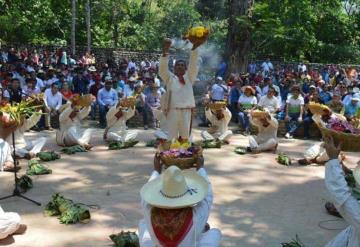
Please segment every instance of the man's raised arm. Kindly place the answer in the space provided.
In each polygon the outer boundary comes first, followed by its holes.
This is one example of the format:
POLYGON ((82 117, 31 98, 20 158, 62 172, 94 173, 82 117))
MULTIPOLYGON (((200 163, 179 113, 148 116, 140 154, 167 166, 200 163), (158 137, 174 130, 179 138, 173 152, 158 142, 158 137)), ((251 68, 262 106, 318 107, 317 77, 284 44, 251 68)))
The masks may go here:
POLYGON ((171 39, 164 39, 163 49, 163 53, 161 57, 160 56, 159 69, 159 74, 165 84, 168 84, 170 77, 170 72, 168 68, 169 56, 169 50, 172 42, 171 39))
POLYGON ((194 84, 197 78, 198 73, 199 69, 198 62, 198 51, 197 49, 193 49, 191 52, 189 62, 188 73, 190 81, 194 84))

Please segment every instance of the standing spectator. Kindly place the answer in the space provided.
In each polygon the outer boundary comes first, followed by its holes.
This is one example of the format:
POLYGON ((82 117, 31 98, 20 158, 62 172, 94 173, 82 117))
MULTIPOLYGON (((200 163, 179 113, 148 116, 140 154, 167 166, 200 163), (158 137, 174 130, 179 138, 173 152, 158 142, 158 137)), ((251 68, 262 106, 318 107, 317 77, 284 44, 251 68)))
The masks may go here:
POLYGON ((62 96, 60 92, 58 90, 58 86, 54 83, 53 83, 50 88, 46 89, 44 94, 45 112, 47 113, 45 116, 45 127, 49 130, 53 129, 52 128, 52 123, 51 125, 52 121, 55 128, 58 126, 59 111, 61 106, 62 106, 62 96))
POLYGON ((239 114, 238 112, 239 120, 241 125, 244 130, 245 135, 247 135, 251 132, 249 130, 250 126, 249 117, 248 115, 250 111, 257 103, 257 98, 253 95, 255 95, 255 90, 251 87, 246 85, 243 89, 244 94, 240 96, 240 97, 238 101, 239 114))
POLYGON ((220 77, 224 78, 226 73, 227 68, 227 64, 226 64, 225 60, 223 60, 220 65, 218 71, 216 73, 216 77, 220 77))
POLYGON ((227 87, 223 82, 223 78, 221 77, 217 77, 216 80, 215 84, 211 87, 211 89, 209 93, 210 99, 213 101, 225 101, 228 95, 228 91, 227 87))
POLYGON ((263 76, 269 76, 271 71, 274 69, 273 65, 270 60, 269 57, 267 60, 262 63, 261 67, 263 72, 263 76))
POLYGON ((154 110, 159 110, 160 108, 160 102, 161 94, 158 90, 157 84, 153 83, 150 86, 151 90, 150 94, 148 94, 145 98, 145 105, 143 117, 144 123, 144 129, 147 129, 148 127, 148 122, 149 116, 151 116, 153 121, 153 126, 151 127, 156 128, 157 126, 157 120, 153 114, 154 110))
POLYGON ((72 98, 73 94, 70 88, 69 89, 69 84, 66 82, 65 81, 62 85, 62 87, 61 91, 60 91, 63 97, 63 104, 64 104, 72 98))
POLYGON ((100 89, 98 92, 97 96, 97 100, 99 105, 100 121, 100 127, 102 128, 106 128, 106 115, 107 113, 110 108, 118 103, 118 95, 116 91, 112 88, 113 84, 111 78, 106 78, 105 81, 105 87, 100 89))
POLYGON ((255 75, 256 73, 257 66, 255 62, 253 61, 251 61, 248 66, 248 73, 251 75, 255 75))
POLYGON ((242 85, 242 82, 240 78, 238 78, 235 80, 235 84, 230 91, 230 110, 234 119, 237 124, 238 122, 238 101, 242 93, 241 89, 242 85))
POLYGON ((22 90, 20 86, 20 81, 17 79, 15 78, 11 80, 11 84, 7 90, 5 90, 3 95, 4 99, 12 104, 13 103, 20 103, 23 98, 23 94, 22 90))
POLYGON ((291 96, 287 99, 286 104, 286 113, 285 117, 287 132, 285 136, 288 139, 292 138, 294 133, 295 133, 303 119, 304 107, 304 100, 302 96, 300 94, 300 87, 296 85, 292 87, 291 92, 291 96))
POLYGON ((91 113, 90 113, 92 121, 93 120, 95 120, 96 116, 96 112, 97 108, 99 105, 99 103, 97 99, 97 96, 100 89, 103 88, 100 75, 96 75, 94 79, 95 79, 95 84, 92 85, 89 90, 90 94, 92 94, 94 100, 93 101, 91 105, 91 113))

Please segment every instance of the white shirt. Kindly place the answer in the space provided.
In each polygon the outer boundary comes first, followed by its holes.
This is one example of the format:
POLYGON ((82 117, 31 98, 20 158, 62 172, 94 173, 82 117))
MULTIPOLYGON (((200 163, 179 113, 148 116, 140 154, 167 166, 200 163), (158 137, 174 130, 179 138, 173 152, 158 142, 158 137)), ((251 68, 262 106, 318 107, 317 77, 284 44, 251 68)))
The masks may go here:
POLYGON ((252 118, 250 115, 250 122, 258 128, 258 135, 256 136, 256 140, 259 144, 264 143, 271 139, 273 139, 277 140, 278 122, 274 117, 271 117, 271 119, 269 122, 269 126, 265 127, 263 125, 257 118, 252 118))
POLYGON ((227 89, 225 85, 214 84, 211 89, 211 96, 212 100, 224 100, 226 91, 227 91, 227 89))
POLYGON ((304 99, 300 94, 296 100, 293 96, 289 97, 288 98, 286 102, 289 106, 288 112, 291 113, 300 113, 300 109, 301 105, 304 105, 304 99))
POLYGON ((57 110, 59 110, 62 104, 62 94, 59 92, 57 92, 54 96, 52 93, 51 88, 49 88, 45 90, 44 95, 44 99, 45 105, 49 108, 57 110))
POLYGON ((228 131, 228 125, 231 119, 232 115, 230 111, 226 108, 225 110, 222 110, 223 115, 224 113, 224 118, 218 120, 215 114, 212 113, 210 109, 206 110, 205 113, 207 119, 211 122, 212 126, 217 126, 218 128, 217 132, 218 131, 220 135, 226 133, 224 132, 228 131))
MULTIPOLYGON (((209 215, 213 202, 213 196, 212 187, 209 180, 205 168, 198 169, 198 174, 203 177, 208 181, 209 185, 208 192, 206 198, 193 207, 193 224, 191 228, 188 233, 178 247, 184 247, 201 246, 200 242, 204 228, 208 220, 209 215)), ((152 228, 151 219, 151 210, 152 206, 148 204, 143 200, 141 202, 144 214, 144 221, 147 229, 139 229, 139 234, 140 246, 162 246, 157 239, 155 234, 152 228), (151 240, 145 238, 146 234, 150 234, 151 240)), ((154 171, 153 172, 149 180, 150 181, 160 176, 158 172, 154 171)), ((215 245, 205 245, 208 246, 218 246, 219 243, 212 243, 215 245)))
POLYGON ((273 70, 273 66, 271 62, 270 61, 268 62, 264 61, 266 62, 263 62, 261 66, 263 70, 263 71, 268 72, 271 70, 273 70))
POLYGON ((254 96, 247 97, 245 94, 242 94, 239 98, 238 103, 240 103, 243 107, 243 108, 247 110, 252 108, 252 106, 257 104, 257 98, 254 96))
POLYGON ((360 205, 358 201, 352 196, 352 191, 348 186, 346 181, 344 177, 344 173, 340 163, 337 159, 333 159, 326 163, 325 174, 325 184, 328 191, 336 208, 344 219, 350 226, 337 235, 334 239, 327 244, 326 247, 360 247, 360 205))
POLYGON ((198 53, 197 49, 192 51, 190 55, 189 65, 187 70, 183 77, 185 81, 185 85, 181 84, 177 76, 168 70, 168 62, 169 58, 168 56, 160 58, 159 74, 162 79, 167 86, 168 91, 170 91, 171 96, 170 109, 183 108, 191 108, 195 107, 195 102, 193 90, 193 85, 197 79, 198 71, 198 53))
POLYGON ((44 88, 45 86, 44 81, 42 79, 38 78, 36 78, 36 87, 40 89, 44 88))
POLYGON ((276 112, 276 110, 280 109, 280 104, 278 100, 275 96, 273 96, 270 98, 266 95, 265 95, 261 97, 258 105, 262 107, 266 108, 272 113, 276 112))

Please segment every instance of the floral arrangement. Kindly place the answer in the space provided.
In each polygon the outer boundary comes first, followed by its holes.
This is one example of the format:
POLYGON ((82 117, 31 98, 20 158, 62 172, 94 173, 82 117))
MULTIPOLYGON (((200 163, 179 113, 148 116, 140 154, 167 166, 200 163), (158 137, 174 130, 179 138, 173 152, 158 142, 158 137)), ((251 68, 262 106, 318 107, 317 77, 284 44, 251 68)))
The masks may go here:
POLYGON ((188 40, 192 42, 192 43, 203 40, 207 40, 206 39, 211 31, 207 28, 200 26, 196 27, 194 27, 189 29, 188 31, 183 37, 184 40, 188 40))
POLYGON ((20 101, 22 102, 11 105, 8 103, 2 103, 0 107, 0 126, 5 127, 9 127, 15 125, 20 125, 22 121, 26 118, 28 118, 34 114, 38 113, 37 109, 43 106, 34 106, 27 101, 20 101))
POLYGON ((359 129, 355 128, 355 126, 348 122, 337 118, 331 118, 326 126, 329 129, 339 132, 347 133, 352 134, 359 134, 359 129))

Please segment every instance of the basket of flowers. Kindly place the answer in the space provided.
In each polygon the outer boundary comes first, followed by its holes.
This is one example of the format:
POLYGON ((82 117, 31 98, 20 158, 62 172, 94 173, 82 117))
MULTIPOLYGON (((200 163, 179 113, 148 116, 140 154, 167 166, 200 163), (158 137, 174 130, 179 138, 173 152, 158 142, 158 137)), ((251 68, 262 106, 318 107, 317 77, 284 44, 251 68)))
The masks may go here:
POLYGON ((319 128, 321 132, 323 137, 326 136, 331 136, 334 140, 335 144, 342 143, 341 148, 342 146, 342 151, 356 152, 360 152, 360 131, 359 126, 356 126, 352 123, 342 119, 336 117, 330 119, 327 124, 321 121, 316 121, 316 123, 319 128))
POLYGON ((186 140, 179 140, 175 141, 171 143, 166 143, 159 148, 160 154, 160 158, 164 164, 166 168, 170 166, 174 165, 182 169, 188 169, 194 167, 198 156, 202 154, 202 147, 192 146, 191 143, 186 140))
POLYGON ((208 107, 213 111, 217 111, 222 109, 226 107, 227 103, 226 101, 214 101, 216 102, 212 102, 208 104, 208 107))
POLYGON ((130 108, 135 106, 136 104, 136 98, 135 96, 131 96, 123 99, 121 99, 120 103, 121 107, 126 108, 130 108))
POLYGON ((78 107, 89 107, 91 104, 93 100, 93 96, 90 94, 83 95, 75 94, 71 99, 70 101, 75 105, 78 107))
POLYGON ((188 40, 192 43, 201 43, 207 40, 210 31, 208 28, 201 26, 196 26, 198 27, 193 27, 188 30, 188 31, 183 37, 184 40, 188 40))
POLYGON ((310 102, 308 105, 309 109, 313 115, 323 115, 324 113, 324 111, 330 111, 329 107, 323 104, 316 103, 314 102, 310 102))
POLYGON ((35 106, 29 105, 29 102, 25 101, 21 101, 20 103, 16 103, 12 105, 11 105, 7 103, 1 104, 0 109, 0 127, 7 128, 15 125, 18 126, 24 121, 24 119, 31 117, 34 114, 40 114, 37 110, 37 109, 42 106, 35 106))
POLYGON ((26 101, 27 101, 28 106, 43 106, 44 104, 44 93, 41 93, 27 97, 26 101))
POLYGON ((266 117, 268 113, 266 112, 264 108, 260 106, 255 106, 257 107, 253 109, 252 113, 252 117, 255 118, 262 118, 266 117))

